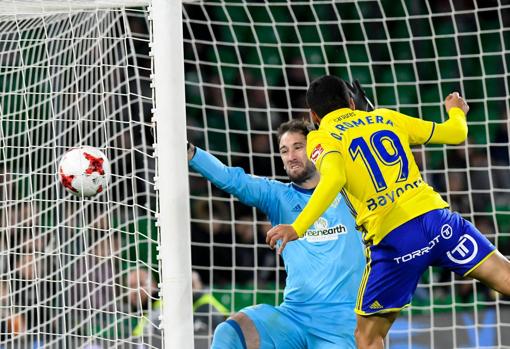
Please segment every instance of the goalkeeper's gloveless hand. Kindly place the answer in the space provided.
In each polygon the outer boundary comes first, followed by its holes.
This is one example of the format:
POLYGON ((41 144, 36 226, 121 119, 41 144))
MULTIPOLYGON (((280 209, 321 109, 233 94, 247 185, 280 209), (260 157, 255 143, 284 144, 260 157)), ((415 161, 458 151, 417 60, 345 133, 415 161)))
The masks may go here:
POLYGON ((266 243, 268 243, 271 249, 274 249, 276 245, 278 240, 282 241, 280 246, 277 252, 280 255, 283 251, 286 245, 289 241, 297 240, 298 238, 297 232, 295 230, 292 225, 286 224, 281 224, 274 227, 267 232, 266 239, 266 243))
POLYGON ((191 161, 195 154, 195 147, 192 143, 188 141, 187 143, 187 147, 188 161, 191 161))

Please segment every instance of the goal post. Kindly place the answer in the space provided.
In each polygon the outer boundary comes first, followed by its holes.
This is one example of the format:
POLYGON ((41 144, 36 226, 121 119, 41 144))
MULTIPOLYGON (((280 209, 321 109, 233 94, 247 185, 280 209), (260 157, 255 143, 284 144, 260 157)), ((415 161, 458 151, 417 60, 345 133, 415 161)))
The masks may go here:
POLYGON ((68 0, 64 1, 11 0, 2 2, 0 11, 0 347, 33 348, 117 348, 132 347, 155 348, 193 347, 187 170, 185 145, 186 141, 183 80, 182 36, 176 28, 181 28, 181 5, 179 1, 117 0, 68 0), (91 146, 102 150, 111 162, 110 183, 94 198, 72 196, 59 184, 57 166, 66 150, 81 146, 91 146))
POLYGON ((182 31, 182 1, 153 0, 151 10, 154 38, 152 48, 154 64, 154 93, 155 101, 154 120, 156 124, 157 140, 157 153, 159 176, 155 182, 160 195, 160 207, 158 219, 161 230, 160 256, 162 269, 162 297, 164 301, 162 323, 165 335, 165 348, 193 348, 193 327, 192 304, 189 193, 186 144, 186 115, 184 91, 184 61, 182 31))

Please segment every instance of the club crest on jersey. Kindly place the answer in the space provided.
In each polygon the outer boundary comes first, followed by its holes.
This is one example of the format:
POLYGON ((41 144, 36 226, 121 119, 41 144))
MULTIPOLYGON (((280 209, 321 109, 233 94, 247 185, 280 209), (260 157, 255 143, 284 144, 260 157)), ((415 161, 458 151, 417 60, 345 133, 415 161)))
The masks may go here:
POLYGON ((315 148, 313 150, 310 157, 311 161, 315 164, 315 163, 319 157, 324 151, 323 146, 322 148, 321 144, 317 144, 315 148))
POLYGON ((325 218, 321 217, 320 216, 314 224, 314 228, 318 230, 328 229, 328 222, 325 218))

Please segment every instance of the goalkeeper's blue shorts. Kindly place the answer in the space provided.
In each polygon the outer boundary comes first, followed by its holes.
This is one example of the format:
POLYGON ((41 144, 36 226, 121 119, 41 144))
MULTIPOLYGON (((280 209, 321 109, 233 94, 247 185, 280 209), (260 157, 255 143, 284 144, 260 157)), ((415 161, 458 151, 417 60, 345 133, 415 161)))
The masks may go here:
POLYGON ((274 348, 281 349, 298 349, 302 348, 327 349, 343 348, 347 349, 356 348, 354 334, 356 323, 355 317, 353 312, 354 304, 329 307, 322 305, 311 305, 289 306, 284 303, 280 306, 274 306, 263 304, 245 308, 240 310, 252 320, 260 336, 260 349, 274 348))
POLYGON ((445 208, 428 212, 409 221, 396 228, 386 235, 378 245, 368 245, 365 249, 367 263, 358 293, 358 297, 355 312, 361 315, 398 311, 410 305, 412 296, 423 273, 429 266, 440 266, 465 277, 490 256, 494 253, 495 248, 483 234, 471 223, 457 214, 445 208))

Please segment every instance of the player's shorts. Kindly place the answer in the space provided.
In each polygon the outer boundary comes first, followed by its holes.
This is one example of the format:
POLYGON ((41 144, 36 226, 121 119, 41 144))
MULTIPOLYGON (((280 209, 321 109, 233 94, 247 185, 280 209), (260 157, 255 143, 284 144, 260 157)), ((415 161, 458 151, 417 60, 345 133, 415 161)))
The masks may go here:
POLYGON ((440 266, 465 277, 490 256, 496 249, 488 240, 474 225, 457 214, 447 209, 440 209, 428 212, 409 221, 393 230, 377 245, 367 245, 365 249, 367 263, 359 289, 355 313, 362 315, 398 311, 410 305, 411 299, 423 272, 430 266, 440 266))
POLYGON ((334 306, 329 308, 322 305, 289 306, 284 304, 280 306, 274 306, 263 304, 245 308, 240 310, 252 320, 260 336, 260 348, 294 349, 306 348, 323 349, 343 348, 347 349, 356 348, 354 336, 356 321, 353 311, 354 304, 338 307, 334 306))

